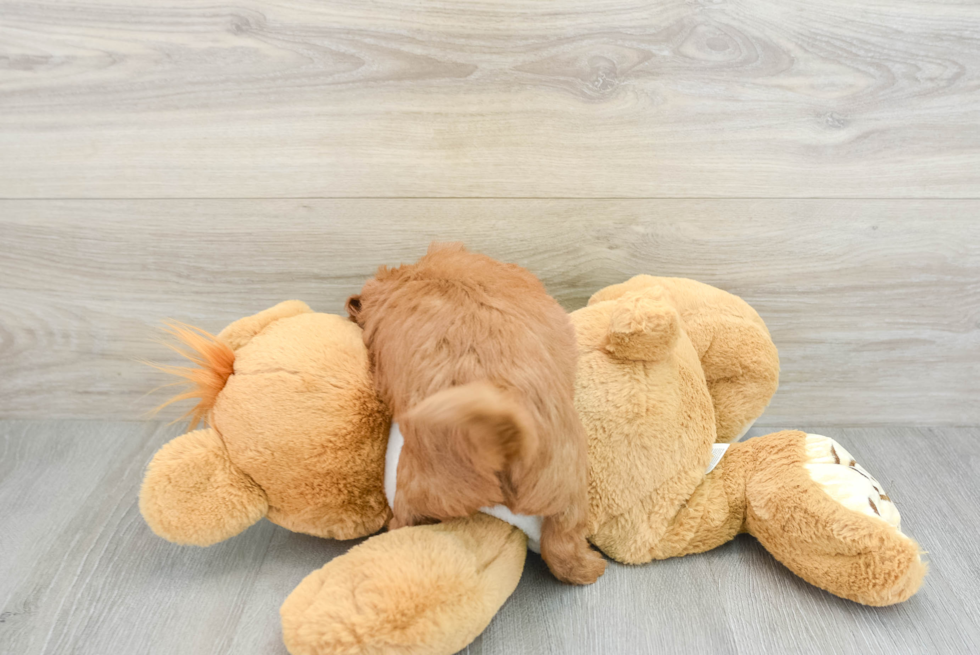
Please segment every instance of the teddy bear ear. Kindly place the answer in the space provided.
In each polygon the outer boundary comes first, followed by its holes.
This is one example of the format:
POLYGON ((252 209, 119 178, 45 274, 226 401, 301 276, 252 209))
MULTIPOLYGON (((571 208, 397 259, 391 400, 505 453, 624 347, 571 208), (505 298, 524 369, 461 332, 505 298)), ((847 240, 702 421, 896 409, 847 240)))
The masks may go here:
POLYGON ((220 436, 212 427, 187 433, 172 440, 159 450, 149 464, 140 493, 140 510, 147 523, 157 535, 174 543, 207 546, 224 540, 241 532, 266 515, 269 506, 264 491, 230 461, 220 436))
POLYGON ((296 300, 288 300, 253 315, 239 319, 225 327, 217 336, 217 340, 228 345, 233 350, 237 350, 243 347, 271 324, 281 319, 313 312, 306 303, 296 300))
POLYGON ((616 358, 627 360, 648 361, 658 361, 666 356, 674 346, 680 331, 678 314, 673 307, 646 294, 628 293, 616 301, 610 317, 608 339, 605 349, 616 358))

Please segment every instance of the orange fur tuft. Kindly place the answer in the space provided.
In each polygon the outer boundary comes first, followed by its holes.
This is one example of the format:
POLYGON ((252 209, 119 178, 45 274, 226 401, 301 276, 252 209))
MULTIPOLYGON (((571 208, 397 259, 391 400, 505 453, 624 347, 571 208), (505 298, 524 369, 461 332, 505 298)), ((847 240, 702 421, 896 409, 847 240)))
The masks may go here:
POLYGON ((209 422, 210 413, 219 394, 234 371, 235 353, 228 345, 220 341, 213 335, 201 329, 182 323, 174 321, 165 323, 166 327, 165 332, 177 339, 184 348, 169 343, 164 344, 197 366, 195 367, 168 366, 149 363, 157 369, 182 378, 189 387, 185 392, 176 395, 153 410, 155 413, 176 402, 189 399, 197 399, 198 403, 180 418, 190 418, 190 430, 195 429, 200 422, 209 422))

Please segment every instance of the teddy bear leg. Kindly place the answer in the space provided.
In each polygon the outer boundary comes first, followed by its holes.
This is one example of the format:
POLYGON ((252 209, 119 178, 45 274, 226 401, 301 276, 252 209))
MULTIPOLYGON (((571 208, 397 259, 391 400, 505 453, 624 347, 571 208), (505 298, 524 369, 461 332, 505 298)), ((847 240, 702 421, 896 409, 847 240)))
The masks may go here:
POLYGON ((742 457, 740 452, 746 444, 734 444, 713 470, 709 472, 673 516, 665 516, 661 513, 677 505, 659 497, 597 528, 591 539, 602 551, 617 561, 634 564, 704 552, 717 547, 733 539, 743 528, 745 514, 744 485, 746 467, 750 464, 750 456, 742 457), (649 526, 643 530, 636 526, 649 526))
POLYGON ((869 605, 882 606, 904 601, 918 590, 928 566, 921 559, 919 545, 901 531, 898 511, 879 483, 836 442, 826 437, 795 431, 786 431, 749 440, 740 446, 745 453, 754 450, 753 463, 745 476, 746 528, 781 562, 803 579, 838 596, 869 605))
POLYGON ((170 441, 159 450, 150 462, 141 488, 139 500, 140 511, 147 523, 156 534, 174 543, 207 546, 237 535, 266 515, 268 508, 266 496, 262 489, 231 462, 219 434, 212 427, 184 434, 170 441))
POLYGON ((522 573, 527 548, 525 535, 505 522, 481 513, 472 517, 431 525, 408 527, 374 536, 306 577, 284 602, 280 610, 285 644, 292 655, 380 655, 384 654, 449 655, 461 650, 480 634, 516 587, 522 573))

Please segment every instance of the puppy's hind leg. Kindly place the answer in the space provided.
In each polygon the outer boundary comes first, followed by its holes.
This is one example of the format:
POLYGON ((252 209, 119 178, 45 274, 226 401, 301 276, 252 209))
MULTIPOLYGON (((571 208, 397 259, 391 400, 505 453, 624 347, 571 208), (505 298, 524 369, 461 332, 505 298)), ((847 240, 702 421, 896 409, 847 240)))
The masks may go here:
POLYGON ((542 525, 541 552, 543 558, 553 575, 564 583, 584 585, 594 583, 605 571, 606 563, 603 557, 596 551, 591 548, 585 536, 586 532, 584 513, 577 508, 570 508, 561 514, 545 517, 542 525))
POLYGON ((411 508, 403 499, 397 497, 392 508, 392 516, 388 524, 388 530, 391 531, 404 527, 411 527, 417 525, 419 522, 411 508))

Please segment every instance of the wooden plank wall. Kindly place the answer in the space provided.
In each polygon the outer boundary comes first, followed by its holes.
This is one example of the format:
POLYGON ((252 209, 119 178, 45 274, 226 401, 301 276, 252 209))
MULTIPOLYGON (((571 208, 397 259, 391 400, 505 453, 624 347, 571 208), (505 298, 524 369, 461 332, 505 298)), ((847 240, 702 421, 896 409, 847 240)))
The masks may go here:
POLYGON ((97 0, 35 3, 1 0, 0 34, 4 51, 0 120, 0 194, 9 197, 583 197, 974 197, 980 164, 980 15, 973 1, 896 0, 856 3, 851 0, 666 0, 644 3, 621 0, 482 0, 286 1, 240 0, 225 5, 197 0, 97 0))
POLYGON ((639 272, 693 277, 743 295, 767 320, 783 358, 783 384, 762 425, 977 424, 980 420, 980 13, 974 1, 928 1, 667 0, 645 4, 618 0, 282 1, 100 0, 30 3, 0 0, 0 417, 137 418, 160 398, 144 395, 164 379, 132 360, 168 357, 153 340, 158 321, 169 316, 213 328, 292 296, 334 313, 378 264, 413 260, 432 238, 465 240, 474 248, 530 267, 569 310, 581 306, 592 291, 639 272))
POLYGON ((980 229, 974 201, 896 200, 401 200, 190 200, 10 201, 3 203, 6 250, 0 262, 4 301, 0 309, 3 373, 0 377, 0 407, 6 416, 136 417, 160 397, 144 399, 144 394, 165 379, 133 360, 146 357, 170 361, 167 351, 153 342, 160 319, 172 317, 216 330, 231 321, 287 298, 302 298, 321 311, 343 313, 343 302, 380 264, 415 260, 431 239, 462 238, 475 249, 530 267, 569 310, 583 306, 592 292, 640 272, 697 278, 745 297, 765 318, 782 355, 782 388, 763 420, 782 425, 822 420, 825 424, 962 423, 976 422, 980 352, 980 229))

